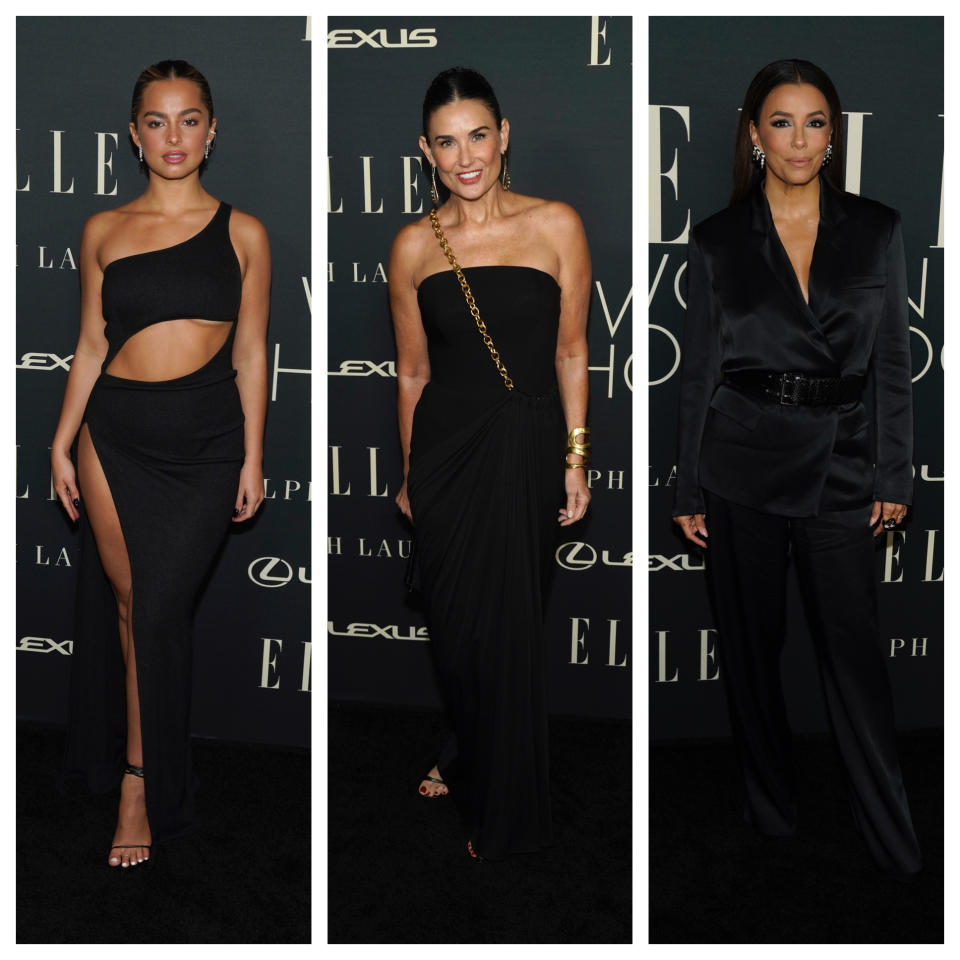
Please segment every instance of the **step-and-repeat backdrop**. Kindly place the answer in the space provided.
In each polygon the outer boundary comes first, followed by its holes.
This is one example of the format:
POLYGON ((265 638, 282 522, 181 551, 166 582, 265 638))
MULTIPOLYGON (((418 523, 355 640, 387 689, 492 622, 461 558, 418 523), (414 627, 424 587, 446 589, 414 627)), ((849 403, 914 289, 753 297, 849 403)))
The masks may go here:
MULTIPOLYGON (((651 735, 655 738, 714 736, 730 733, 715 653, 716 634, 707 598, 702 558, 671 524, 679 369, 686 290, 686 249, 689 227, 728 204, 738 110, 749 81, 766 62, 789 57, 811 60, 826 71, 837 88, 844 111, 847 190, 880 201, 901 211, 907 262, 915 407, 914 504, 904 528, 878 536, 875 571, 880 585, 882 644, 893 687, 899 729, 940 726, 943 706, 943 123, 943 21, 939 18, 670 17, 650 19, 649 395, 650 399, 649 500, 650 667, 651 735)), ((816 666, 796 584, 791 579, 788 640, 782 664, 790 720, 797 731, 827 730, 816 666)))
POLYGON ((84 221, 94 213, 130 201, 146 187, 127 133, 132 89, 141 70, 162 59, 185 59, 202 71, 210 84, 218 122, 216 147, 202 181, 206 191, 261 219, 269 233, 273 262, 271 316, 268 334, 268 412, 265 448, 266 502, 253 522, 233 526, 196 616, 193 733, 203 736, 302 746, 309 742, 311 637, 309 628, 310 406, 310 116, 310 19, 305 17, 18 17, 17 22, 16 258, 17 448, 17 684, 19 717, 57 723, 65 721, 79 536, 51 492, 49 451, 79 326, 79 245, 84 221))
POLYGON ((631 217, 631 158, 631 22, 629 17, 331 17, 327 22, 329 135, 327 292, 329 308, 328 578, 329 692, 335 698, 439 707, 422 609, 408 597, 403 583, 412 531, 393 502, 403 477, 396 419, 395 352, 386 286, 386 264, 396 231, 429 211, 429 166, 418 150, 423 96, 434 75, 451 66, 471 66, 488 78, 511 125, 510 171, 515 191, 569 202, 583 219, 593 261, 593 290, 588 327, 593 461, 589 518, 559 535, 553 591, 547 617, 548 681, 553 712, 627 718, 630 709, 631 445, 632 342, 631 217))

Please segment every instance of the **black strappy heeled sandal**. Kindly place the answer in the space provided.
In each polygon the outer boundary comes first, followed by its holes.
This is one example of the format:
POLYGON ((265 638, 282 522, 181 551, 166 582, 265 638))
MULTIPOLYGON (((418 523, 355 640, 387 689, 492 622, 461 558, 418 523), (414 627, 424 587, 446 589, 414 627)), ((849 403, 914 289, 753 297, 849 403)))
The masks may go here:
MULTIPOLYGON (((117 849, 125 849, 129 850, 138 849, 148 849, 149 855, 143 860, 132 861, 129 857, 127 869, 133 866, 145 866, 150 864, 152 860, 152 845, 145 843, 128 844, 114 845, 110 847, 110 851, 117 849)), ((124 775, 129 774, 143 779, 144 775, 143 767, 138 767, 127 763, 124 769, 124 775)), ((122 856, 117 864, 108 864, 112 869, 118 867, 123 871, 122 856)))
POLYGON ((427 781, 447 787, 446 791, 429 794, 422 790, 420 792, 421 796, 427 797, 433 799, 449 795, 449 785, 441 778, 434 777, 427 775, 422 778, 422 782, 427 781))

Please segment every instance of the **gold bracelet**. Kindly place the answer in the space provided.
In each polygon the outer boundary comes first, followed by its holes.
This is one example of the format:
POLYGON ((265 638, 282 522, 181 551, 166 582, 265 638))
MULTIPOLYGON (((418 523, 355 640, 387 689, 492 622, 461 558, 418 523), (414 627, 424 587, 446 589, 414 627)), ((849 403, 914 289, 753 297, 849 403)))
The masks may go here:
POLYGON ((591 444, 589 439, 590 428, 583 426, 572 429, 568 435, 568 442, 565 454, 565 465, 567 469, 586 469, 590 462, 590 448, 591 444), (571 463, 567 458, 572 454, 582 457, 582 463, 571 463), (585 439, 581 443, 576 440, 577 435, 583 435, 585 439))

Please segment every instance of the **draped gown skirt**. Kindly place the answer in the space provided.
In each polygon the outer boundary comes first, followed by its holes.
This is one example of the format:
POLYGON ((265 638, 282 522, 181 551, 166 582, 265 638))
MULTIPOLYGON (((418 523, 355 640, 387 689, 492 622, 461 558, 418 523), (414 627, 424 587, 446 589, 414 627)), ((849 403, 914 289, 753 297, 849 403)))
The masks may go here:
POLYGON ((479 267, 465 270, 487 327, 516 386, 508 392, 478 334, 453 271, 427 277, 417 292, 430 350, 431 377, 415 410, 408 484, 422 587, 437 674, 456 737, 456 768, 451 785, 475 849, 489 860, 536 850, 552 842, 545 691, 543 616, 558 528, 557 511, 563 504, 563 457, 565 428, 553 369, 559 312, 559 289, 548 274, 520 267, 479 267))
MULTIPOLYGON (((89 397, 84 419, 110 489, 126 545, 132 577, 131 624, 136 663, 147 811, 154 843, 182 833, 191 823, 193 810, 189 739, 192 652, 191 623, 200 590, 229 529, 243 454, 243 413, 230 361, 233 332, 222 347, 200 370, 170 381, 144 382, 101 374, 89 397)), ((84 778, 91 790, 105 791, 119 784, 125 762, 125 715, 124 668, 119 640, 116 603, 100 561, 90 524, 81 518, 81 551, 64 776, 84 778)))

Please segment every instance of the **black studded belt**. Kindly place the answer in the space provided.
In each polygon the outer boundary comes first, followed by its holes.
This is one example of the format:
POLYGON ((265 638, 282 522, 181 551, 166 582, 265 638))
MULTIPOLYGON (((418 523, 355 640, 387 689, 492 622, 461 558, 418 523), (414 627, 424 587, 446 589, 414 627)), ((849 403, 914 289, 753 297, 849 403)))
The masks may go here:
POLYGON ((724 375, 724 382, 743 392, 774 400, 782 405, 835 405, 853 402, 860 399, 866 377, 858 376, 818 377, 792 372, 778 373, 755 371, 746 371, 724 375))

